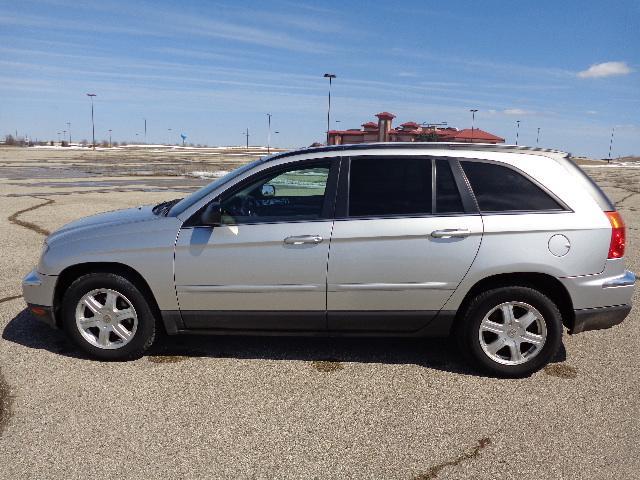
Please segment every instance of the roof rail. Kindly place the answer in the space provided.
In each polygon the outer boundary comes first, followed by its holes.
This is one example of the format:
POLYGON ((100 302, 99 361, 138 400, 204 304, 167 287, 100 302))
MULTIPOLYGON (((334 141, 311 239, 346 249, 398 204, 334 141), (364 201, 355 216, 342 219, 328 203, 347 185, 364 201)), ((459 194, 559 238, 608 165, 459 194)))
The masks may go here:
POLYGON ((304 153, 376 149, 431 149, 436 150, 447 149, 469 151, 502 152, 507 153, 518 153, 544 156, 558 159, 571 157, 570 153, 558 150, 524 146, 500 144, 472 143, 454 142, 376 142, 374 143, 346 144, 316 147, 308 147, 296 150, 276 154, 268 159, 277 159, 293 155, 304 153))

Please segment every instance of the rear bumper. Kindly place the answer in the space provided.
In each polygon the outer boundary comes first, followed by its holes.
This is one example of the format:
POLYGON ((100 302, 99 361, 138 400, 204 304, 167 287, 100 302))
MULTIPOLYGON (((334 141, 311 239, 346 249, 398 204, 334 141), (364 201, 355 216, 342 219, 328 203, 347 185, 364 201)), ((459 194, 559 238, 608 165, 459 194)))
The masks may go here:
POLYGON ((605 307, 575 310, 575 318, 573 328, 569 331, 570 335, 592 330, 606 329, 621 323, 628 315, 631 310, 631 305, 617 305, 605 307))
POLYGON ((631 301, 634 291, 636 278, 634 273, 624 269, 624 259, 607 260, 605 270, 599 274, 559 278, 571 297, 574 309, 579 310, 595 309, 604 306, 631 305, 631 301))

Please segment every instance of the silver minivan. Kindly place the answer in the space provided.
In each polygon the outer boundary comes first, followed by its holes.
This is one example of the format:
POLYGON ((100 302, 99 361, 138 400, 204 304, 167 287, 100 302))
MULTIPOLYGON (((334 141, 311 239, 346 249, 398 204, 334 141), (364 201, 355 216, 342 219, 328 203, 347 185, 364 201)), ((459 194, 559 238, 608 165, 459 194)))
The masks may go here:
POLYGON ((562 152, 505 145, 426 143, 387 143, 321 147, 278 154, 247 164, 183 199, 87 217, 62 227, 46 239, 39 264, 23 281, 24 296, 32 314, 67 332, 71 339, 92 356, 111 361, 141 356, 161 330, 170 335, 186 333, 357 336, 456 337, 463 353, 477 366, 501 376, 525 376, 548 363, 560 346, 564 327, 572 334, 619 324, 630 312, 635 276, 624 268, 625 226, 614 206, 596 184, 562 152))

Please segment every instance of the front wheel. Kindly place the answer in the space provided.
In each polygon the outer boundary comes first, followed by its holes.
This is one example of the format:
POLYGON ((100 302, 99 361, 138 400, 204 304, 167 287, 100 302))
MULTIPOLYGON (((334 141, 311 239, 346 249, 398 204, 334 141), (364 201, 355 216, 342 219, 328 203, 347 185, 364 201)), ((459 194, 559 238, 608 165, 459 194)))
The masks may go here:
POLYGON ((152 343, 155 337, 155 318, 144 296, 136 286, 124 277, 109 273, 92 273, 81 277, 74 281, 64 295, 62 307, 62 320, 64 328, 73 341, 83 350, 92 356, 104 360, 126 360, 140 357, 152 343))
POLYGON ((563 330, 561 315, 557 307, 547 296, 532 288, 526 287, 505 287, 487 291, 474 298, 467 308, 458 331, 458 337, 461 347, 481 368, 499 376, 512 377, 522 377, 537 371, 548 363, 556 353, 561 343, 563 330))

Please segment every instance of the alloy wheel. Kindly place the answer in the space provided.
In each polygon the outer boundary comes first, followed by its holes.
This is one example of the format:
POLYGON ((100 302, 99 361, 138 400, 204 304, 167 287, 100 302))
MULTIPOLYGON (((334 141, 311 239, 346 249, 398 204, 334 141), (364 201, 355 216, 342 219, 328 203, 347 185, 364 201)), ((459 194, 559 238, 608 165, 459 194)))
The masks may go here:
POLYGON ((517 365, 527 362, 540 353, 546 341, 547 335, 546 324, 542 315, 535 307, 523 302, 512 301, 500 304, 489 311, 480 323, 479 336, 480 345, 485 354, 495 362, 506 365, 517 365))
POLYGON ((83 338, 93 346, 103 349, 118 349, 129 343, 135 335, 138 325, 138 317, 131 301, 122 294, 112 289, 100 288, 86 293, 77 304, 75 312, 76 325, 83 338))

